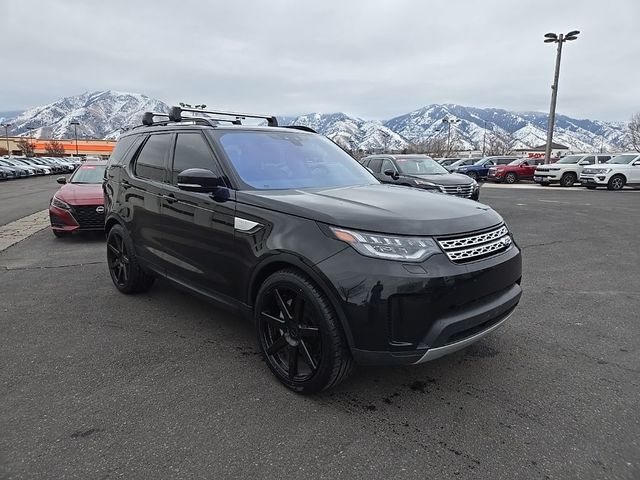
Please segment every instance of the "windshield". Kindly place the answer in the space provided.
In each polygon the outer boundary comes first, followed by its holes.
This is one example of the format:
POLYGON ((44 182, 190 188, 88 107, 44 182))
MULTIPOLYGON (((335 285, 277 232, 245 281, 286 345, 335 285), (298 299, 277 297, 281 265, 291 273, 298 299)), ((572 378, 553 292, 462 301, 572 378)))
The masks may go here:
POLYGON ((432 159, 427 157, 412 158, 410 157, 398 157, 396 161, 402 173, 416 175, 448 174, 449 172, 441 165, 432 159))
POLYGON ((517 159, 512 161, 507 165, 516 166, 517 166, 524 162, 524 161, 520 159, 517 159))
POLYGON ((560 164, 576 164, 585 156, 577 155, 567 155, 555 163, 560 164))
POLYGON ((483 158, 478 160, 473 164, 476 165, 484 165, 487 161, 492 160, 489 158, 483 158))
POLYGON ((84 165, 78 168, 75 172, 70 179, 70 183, 77 184, 97 184, 102 183, 106 166, 106 165, 84 165))
POLYGON ((632 154, 627 154, 623 155, 619 155, 614 157, 605 163, 614 164, 629 164, 636 158, 638 158, 638 155, 632 154))
POLYGON ((375 184, 379 183, 369 171, 326 137, 299 132, 265 131, 218 131, 219 141, 229 160, 243 182, 252 188, 261 190, 278 189, 320 188, 375 184))
POLYGON ((456 161, 449 166, 453 167, 456 167, 469 164, 472 163, 469 159, 463 159, 456 161))

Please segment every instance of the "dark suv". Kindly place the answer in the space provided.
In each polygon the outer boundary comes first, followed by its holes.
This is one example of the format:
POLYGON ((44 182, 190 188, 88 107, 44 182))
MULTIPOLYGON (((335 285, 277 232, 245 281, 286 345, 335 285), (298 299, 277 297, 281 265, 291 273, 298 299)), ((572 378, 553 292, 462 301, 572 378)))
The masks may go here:
POLYGON ((113 282, 124 294, 148 290, 156 277, 162 277, 185 289, 253 318, 260 347, 271 370, 284 385, 300 393, 312 393, 335 385, 346 377, 355 363, 373 365, 416 364, 440 357, 475 342, 501 325, 514 310, 521 297, 521 254, 501 216, 487 206, 454 196, 426 194, 416 189, 380 183, 370 172, 328 139, 305 127, 278 127, 274 117, 266 117, 268 126, 241 125, 239 119, 258 115, 201 112, 173 107, 168 115, 145 113, 142 125, 122 135, 108 163, 104 182, 108 265, 113 282))

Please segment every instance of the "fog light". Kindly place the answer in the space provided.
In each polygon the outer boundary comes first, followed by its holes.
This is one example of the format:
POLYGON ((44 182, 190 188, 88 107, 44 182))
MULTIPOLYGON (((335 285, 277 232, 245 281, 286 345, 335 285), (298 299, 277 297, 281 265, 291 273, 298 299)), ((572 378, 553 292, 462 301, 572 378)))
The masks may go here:
POLYGON ((597 177, 600 181, 604 181, 606 177, 604 176, 597 176, 597 177))

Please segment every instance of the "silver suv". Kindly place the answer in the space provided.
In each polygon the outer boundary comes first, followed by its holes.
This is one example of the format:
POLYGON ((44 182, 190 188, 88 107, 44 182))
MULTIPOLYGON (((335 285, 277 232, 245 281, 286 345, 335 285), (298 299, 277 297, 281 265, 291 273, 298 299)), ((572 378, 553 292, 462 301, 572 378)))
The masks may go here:
POLYGON ((604 163, 611 159, 612 155, 596 154, 578 154, 574 155, 567 155, 555 163, 542 165, 537 167, 534 174, 534 181, 543 185, 548 185, 552 183, 558 183, 564 187, 569 187, 574 185, 580 177, 584 166, 604 163))

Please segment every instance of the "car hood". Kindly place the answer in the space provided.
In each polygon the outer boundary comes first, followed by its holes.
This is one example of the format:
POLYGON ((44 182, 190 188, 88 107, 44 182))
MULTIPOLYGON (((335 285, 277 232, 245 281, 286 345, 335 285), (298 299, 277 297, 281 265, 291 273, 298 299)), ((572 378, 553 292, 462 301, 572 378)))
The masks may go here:
POLYGON ((448 174, 419 175, 405 175, 406 177, 418 179, 428 181, 440 185, 464 185, 471 184, 473 181, 469 176, 455 173, 448 174))
POLYGON ((60 199, 71 205, 103 205, 104 200, 102 186, 101 184, 66 184, 59 189, 55 195, 60 199))
POLYGON ((264 191, 237 191, 237 202, 286 213, 337 226, 380 233, 427 236, 457 234, 492 227, 502 222, 502 218, 489 207, 474 201, 438 193, 433 193, 415 188, 385 184, 319 189, 264 191))

